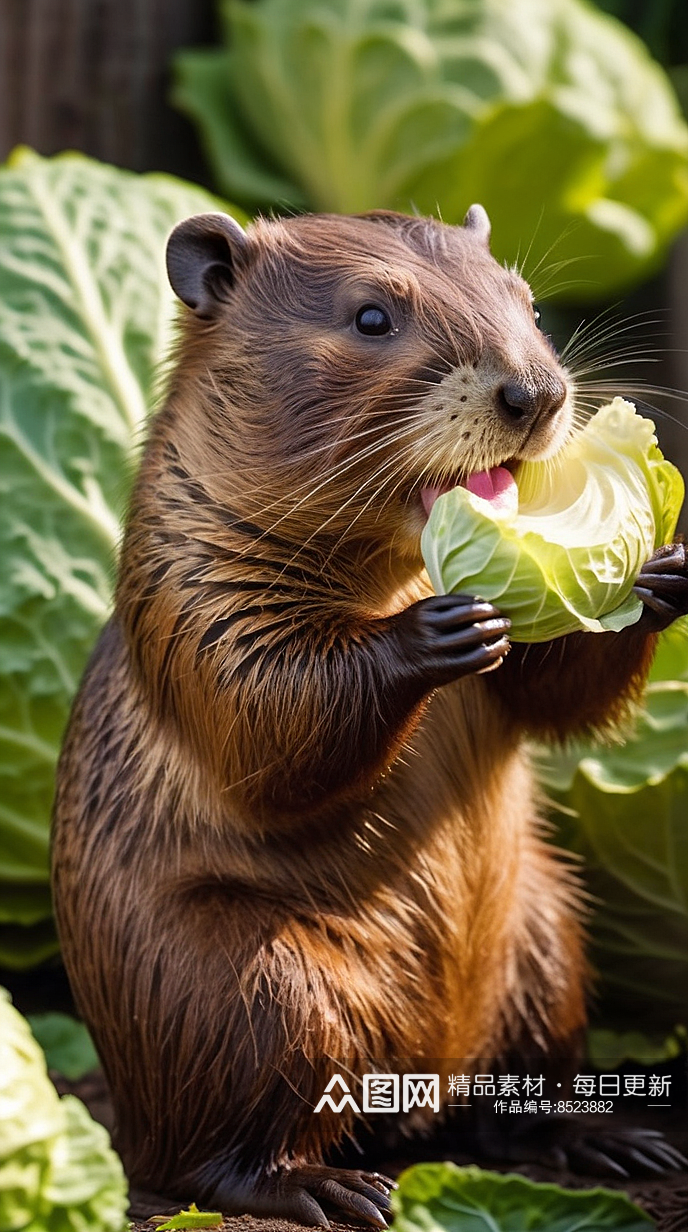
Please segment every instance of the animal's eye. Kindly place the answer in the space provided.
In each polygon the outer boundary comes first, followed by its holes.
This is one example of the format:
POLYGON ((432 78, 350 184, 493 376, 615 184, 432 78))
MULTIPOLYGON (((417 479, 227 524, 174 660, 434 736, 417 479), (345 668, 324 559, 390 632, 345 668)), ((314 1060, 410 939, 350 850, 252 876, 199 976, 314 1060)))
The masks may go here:
POLYGON ((539 324, 541 314, 537 307, 533 304, 533 314, 536 324, 539 324))
POLYGON ((379 336, 389 333, 392 327, 390 317, 385 310, 376 305, 368 304, 359 309, 355 318, 355 325, 359 333, 369 336, 379 336))

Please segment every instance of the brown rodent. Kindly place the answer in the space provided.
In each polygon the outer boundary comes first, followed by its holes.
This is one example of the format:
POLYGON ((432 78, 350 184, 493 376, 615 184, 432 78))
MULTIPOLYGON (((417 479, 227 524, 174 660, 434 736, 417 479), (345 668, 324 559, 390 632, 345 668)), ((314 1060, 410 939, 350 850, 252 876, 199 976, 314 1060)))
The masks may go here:
POLYGON ((422 567, 418 541, 432 492, 477 472, 554 452, 572 429, 572 383, 536 324, 528 285, 490 256, 487 215, 473 206, 461 228, 384 212, 359 217, 309 216, 255 223, 246 233, 226 215, 203 215, 177 226, 167 247, 171 284, 186 305, 166 403, 153 420, 126 527, 113 617, 100 638, 75 703, 59 769, 53 848, 55 901, 65 964, 108 1075, 117 1117, 116 1142, 133 1183, 220 1206, 323 1222, 322 1201, 382 1225, 388 1185, 375 1175, 322 1167, 326 1152, 353 1128, 353 1113, 312 1112, 334 1071, 360 1074, 372 1058, 477 1058, 573 1052, 583 1026, 586 974, 576 879, 543 838, 523 737, 530 732, 558 736, 608 724, 641 689, 657 629, 688 606, 684 550, 669 552, 644 577, 645 616, 623 634, 575 635, 545 646, 508 648, 508 625, 490 605, 468 597, 433 597, 422 567))

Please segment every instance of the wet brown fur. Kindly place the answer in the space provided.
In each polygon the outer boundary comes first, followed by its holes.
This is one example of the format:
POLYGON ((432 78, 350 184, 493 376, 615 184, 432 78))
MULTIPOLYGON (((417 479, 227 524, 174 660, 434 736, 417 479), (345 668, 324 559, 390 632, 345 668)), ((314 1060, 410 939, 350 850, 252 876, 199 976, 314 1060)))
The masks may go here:
POLYGON ((546 382, 559 364, 533 323, 528 289, 469 234, 423 220, 380 215, 363 219, 304 218, 255 224, 220 314, 207 322, 185 310, 167 401, 152 423, 125 533, 114 616, 99 641, 76 701, 60 765, 54 829, 55 898, 65 963, 106 1068, 117 1114, 117 1142, 132 1181, 186 1196, 230 1202, 267 1169, 317 1160, 352 1126, 350 1116, 311 1112, 334 1068, 360 1072, 369 1058, 486 1058, 518 1047, 570 1051, 584 1023, 585 970, 577 879, 541 834, 537 800, 521 742, 528 733, 563 735, 614 720, 643 681, 653 644, 646 633, 573 637, 513 652, 500 669, 429 691, 411 686, 392 633, 394 615, 430 592, 417 551, 421 518, 411 513, 420 483, 445 479, 460 459, 472 470, 528 449, 492 410, 437 409, 441 378, 453 369, 482 371, 480 364, 546 382), (344 329, 356 304, 392 303, 402 328, 394 347, 376 351, 344 329))

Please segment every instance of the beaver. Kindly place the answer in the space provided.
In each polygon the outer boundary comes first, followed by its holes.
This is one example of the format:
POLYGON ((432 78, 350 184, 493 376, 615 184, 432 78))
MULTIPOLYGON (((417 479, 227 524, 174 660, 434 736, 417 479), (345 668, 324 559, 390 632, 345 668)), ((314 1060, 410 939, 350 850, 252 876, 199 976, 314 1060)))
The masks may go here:
MULTIPOLYGON (((124 532, 113 616, 100 636, 74 705, 59 766, 54 818, 53 886, 63 956, 79 1007, 95 1039, 115 1104, 117 1144, 132 1184, 223 1207, 327 1224, 323 1205, 384 1227, 391 1182, 377 1173, 331 1165, 332 1148, 357 1129, 355 1109, 313 1111, 334 1072, 423 1069, 422 1059, 575 1054, 586 1019, 587 974, 579 887, 573 870, 545 838, 523 737, 600 731, 619 719, 643 687, 658 630, 688 608, 688 570, 683 545, 669 545, 644 567, 638 586, 646 607, 639 623, 619 633, 575 634, 538 646, 509 645, 509 621, 479 596, 433 596, 419 551, 420 533, 436 495, 459 483, 554 453, 574 429, 575 387, 536 320, 529 285, 490 255, 487 213, 474 205, 461 227, 385 211, 350 217, 309 215, 255 221, 246 231, 223 213, 192 217, 174 229, 167 248, 168 277, 184 307, 164 404, 153 417, 124 532)), ((407 1118, 421 1132, 434 1119, 433 1109, 417 1108, 407 1118)))

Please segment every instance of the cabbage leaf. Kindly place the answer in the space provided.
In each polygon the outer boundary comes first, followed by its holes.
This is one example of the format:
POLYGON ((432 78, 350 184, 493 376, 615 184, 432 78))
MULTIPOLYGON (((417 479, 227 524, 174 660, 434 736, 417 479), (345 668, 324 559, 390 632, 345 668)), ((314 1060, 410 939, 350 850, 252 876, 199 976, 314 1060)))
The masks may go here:
POLYGON ((158 1224, 156 1232, 191 1232, 195 1229, 204 1229, 223 1226, 223 1213, 199 1211, 196 1203, 191 1203, 187 1209, 182 1209, 175 1215, 158 1224))
POLYGON ((84 1105, 71 1095, 60 1099, 47 1074, 45 1059, 25 1020, 13 1007, 5 990, 0 988, 0 1226, 4 1232, 124 1232, 128 1191, 121 1163, 111 1147, 106 1129, 93 1121, 84 1105))
POLYGON ((641 568, 656 547, 671 540, 685 491, 679 472, 658 451, 653 422, 638 415, 631 404, 618 397, 594 415, 551 460, 521 463, 517 471, 518 504, 504 510, 461 486, 437 498, 421 539, 426 566, 436 592, 476 594, 497 604, 512 621, 510 636, 517 642, 542 642, 580 629, 595 632, 622 628, 638 620, 643 603, 631 590, 641 568))
POLYGON ((48 1012, 29 1015, 28 1021, 34 1036, 43 1050, 48 1068, 74 1082, 99 1066, 99 1060, 91 1037, 85 1024, 62 1012, 48 1012))
POLYGON ((594 899, 591 957, 600 977, 601 1008, 605 1024, 627 1030, 629 1021, 644 1030, 669 1032, 676 1024, 688 1024, 688 729, 688 618, 681 619, 662 635, 642 713, 625 743, 602 747, 580 742, 563 751, 538 749, 535 762, 548 795, 556 804, 557 841, 583 857, 585 882, 594 899))
POLYGON ((611 1232, 651 1232, 654 1222, 623 1194, 600 1187, 583 1191, 565 1189, 550 1183, 537 1183, 517 1174, 499 1174, 472 1166, 460 1167, 450 1162, 415 1165, 401 1174, 397 1191, 391 1195, 395 1213, 394 1228, 399 1232, 514 1232, 527 1228, 529 1232, 611 1232))
POLYGON ((48 829, 56 759, 71 700, 95 637, 109 610, 120 521, 128 493, 132 452, 154 395, 156 366, 167 350, 175 301, 164 271, 165 235, 178 220, 194 212, 220 208, 215 199, 200 189, 163 175, 137 176, 70 154, 47 160, 20 149, 0 171, 0 533, 3 554, 0 575, 0 965, 20 967, 56 951, 48 882, 48 829))
POLYGON ((667 76, 627 27, 581 0, 350 0, 220 0, 225 47, 184 52, 178 57, 175 102, 199 125, 220 189, 248 207, 312 209, 346 213, 381 207, 440 214, 446 223, 459 223, 471 202, 481 200, 492 218, 495 255, 508 261, 529 249, 528 269, 536 269, 550 255, 554 266, 585 259, 559 288, 541 274, 539 294, 589 300, 631 284, 656 266, 688 216, 688 132, 667 76))

